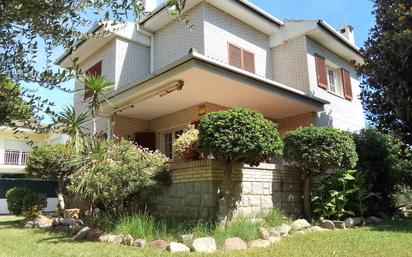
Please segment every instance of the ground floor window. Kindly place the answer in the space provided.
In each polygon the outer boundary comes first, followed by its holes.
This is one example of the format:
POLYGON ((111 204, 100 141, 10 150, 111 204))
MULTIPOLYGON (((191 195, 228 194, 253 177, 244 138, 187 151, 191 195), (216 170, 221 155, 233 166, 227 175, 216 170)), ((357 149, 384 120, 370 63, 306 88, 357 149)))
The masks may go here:
POLYGON ((173 153, 173 148, 172 146, 175 140, 183 133, 183 129, 178 129, 180 130, 171 131, 173 132, 164 133, 163 138, 163 152, 169 159, 173 159, 175 157, 173 153))

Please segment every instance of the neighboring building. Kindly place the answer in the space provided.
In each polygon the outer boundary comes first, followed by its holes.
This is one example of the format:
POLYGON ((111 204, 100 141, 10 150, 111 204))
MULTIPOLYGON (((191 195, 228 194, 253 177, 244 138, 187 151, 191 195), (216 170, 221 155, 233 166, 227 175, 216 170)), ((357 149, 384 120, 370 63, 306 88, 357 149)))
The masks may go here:
POLYGON ((9 127, 0 126, 0 215, 9 214, 5 197, 7 190, 14 187, 24 187, 29 188, 38 192, 46 193, 48 197, 48 202, 45 211, 54 211, 57 205, 57 198, 54 189, 58 184, 51 181, 26 179, 25 176, 25 169, 27 157, 34 147, 49 144, 62 144, 66 142, 67 136, 53 133, 39 134, 30 129, 22 128, 18 129, 18 133, 13 133, 13 130, 9 127))
POLYGON ((65 144, 67 137, 64 135, 52 133, 42 134, 37 133, 33 130, 24 128, 18 129, 19 132, 15 134, 12 129, 8 127, 0 126, 0 177, 11 177, 15 176, 20 177, 24 175, 24 171, 27 158, 33 147, 49 144, 65 144))
MULTIPOLYGON (((359 99, 360 87, 352 61, 363 63, 363 58, 355 44, 353 28, 348 25, 336 30, 321 20, 279 20, 245 0, 188 0, 185 9, 192 30, 169 16, 165 4, 156 6, 155 0, 146 0, 146 5, 151 14, 136 23, 129 23, 118 29, 109 28, 112 32, 106 37, 82 41, 74 53, 67 52, 56 61, 61 67, 71 68, 73 58, 78 57, 78 63, 84 72, 104 75, 110 81, 115 83, 116 89, 110 96, 110 104, 104 103, 98 122, 99 131, 107 132, 109 125, 116 136, 131 138, 147 148, 159 149, 172 158, 171 145, 187 124, 198 122, 205 113, 229 108, 243 107, 257 110, 278 124, 281 133, 312 124, 319 126, 329 126, 352 131, 362 129, 365 125, 363 109, 359 99)), ((74 105, 77 111, 88 111, 89 105, 84 100, 84 90, 75 95, 74 105)), ((92 30, 104 30, 106 26, 100 25, 92 30)), ((81 84, 77 80, 75 89, 81 89, 81 84)))

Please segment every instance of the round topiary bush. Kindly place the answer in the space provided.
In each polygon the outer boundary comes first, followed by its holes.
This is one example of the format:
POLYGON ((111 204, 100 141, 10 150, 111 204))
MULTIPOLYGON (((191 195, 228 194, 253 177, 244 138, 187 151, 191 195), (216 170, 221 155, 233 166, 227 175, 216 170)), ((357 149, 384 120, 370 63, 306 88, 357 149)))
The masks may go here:
POLYGON ((9 211, 16 215, 20 215, 29 216, 37 214, 41 212, 41 210, 47 206, 47 196, 44 194, 37 193, 29 189, 25 188, 20 188, 16 187, 11 189, 7 191, 6 195, 7 203, 9 211))
POLYGON ((261 113, 246 109, 231 109, 231 110, 208 113, 201 121, 199 127, 199 133, 198 150, 207 155, 211 154, 217 159, 222 160, 230 164, 241 162, 251 165, 257 166, 260 162, 275 156, 281 155, 283 145, 276 124, 269 120, 265 119, 261 113))
POLYGON ((310 206, 311 184, 311 177, 322 173, 329 170, 342 170, 352 168, 356 165, 358 158, 354 141, 351 134, 334 128, 320 127, 310 126, 286 133, 284 139, 284 145, 283 156, 287 162, 301 170, 305 180, 304 201, 305 216, 309 218, 311 214, 310 206))

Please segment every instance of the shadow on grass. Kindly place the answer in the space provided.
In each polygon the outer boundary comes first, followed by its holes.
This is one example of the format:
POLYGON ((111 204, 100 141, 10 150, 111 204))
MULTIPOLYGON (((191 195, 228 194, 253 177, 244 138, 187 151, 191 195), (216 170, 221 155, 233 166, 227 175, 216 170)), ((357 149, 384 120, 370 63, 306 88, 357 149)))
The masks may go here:
POLYGON ((371 230, 375 231, 379 231, 384 232, 382 231, 391 232, 395 232, 412 233, 412 219, 408 218, 404 218, 398 220, 392 221, 388 221, 384 223, 371 226, 371 230))
POLYGON ((0 229, 13 229, 24 228, 24 225, 23 220, 0 220, 0 229))

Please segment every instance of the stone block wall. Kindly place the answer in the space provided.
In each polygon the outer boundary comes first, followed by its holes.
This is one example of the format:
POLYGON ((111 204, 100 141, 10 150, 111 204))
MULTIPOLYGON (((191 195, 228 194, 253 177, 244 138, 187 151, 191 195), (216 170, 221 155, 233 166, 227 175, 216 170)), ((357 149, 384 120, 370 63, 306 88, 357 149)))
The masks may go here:
MULTIPOLYGON (((214 160, 202 160, 200 161, 174 163, 170 165, 172 177, 172 184, 158 192, 150 197, 151 208, 157 215, 197 218, 215 218, 218 210, 218 189, 222 182, 224 170, 224 166, 214 160)), ((275 207, 281 209, 289 216, 300 216, 301 212, 301 192, 300 177, 298 173, 286 169, 278 164, 262 164, 258 167, 242 166, 236 167, 232 173, 231 178, 236 206, 234 212, 234 216, 251 217, 255 217, 262 213, 270 210, 275 207)))

